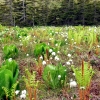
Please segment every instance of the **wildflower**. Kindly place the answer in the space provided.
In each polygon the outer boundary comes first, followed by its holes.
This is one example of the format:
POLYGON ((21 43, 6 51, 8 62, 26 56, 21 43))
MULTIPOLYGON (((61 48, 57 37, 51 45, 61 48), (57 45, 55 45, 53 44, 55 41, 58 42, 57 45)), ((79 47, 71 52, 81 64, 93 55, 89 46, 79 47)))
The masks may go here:
POLYGON ((12 58, 9 58, 8 61, 11 62, 12 60, 12 58))
POLYGON ((26 98, 26 94, 21 94, 20 97, 21 99, 25 99, 26 98))
POLYGON ((81 89, 85 89, 85 87, 83 86, 81 87, 79 88, 81 89))
POLYGON ((16 90, 15 93, 17 96, 19 94, 20 90, 16 90))
POLYGON ((22 44, 21 42, 20 46, 24 45, 22 44))
POLYGON ((46 61, 43 61, 42 64, 45 65, 46 65, 46 61))
POLYGON ((52 52, 52 55, 55 56, 57 54, 54 52, 52 52))
POLYGON ((29 55, 30 54, 26 54, 27 58, 29 55))
POLYGON ((56 52, 59 53, 60 53, 60 51, 56 52))
POLYGON ((24 90, 23 89, 22 94, 26 94, 26 90, 24 90))
POLYGON ((71 57, 71 54, 66 55, 69 57, 71 57))
POLYGON ((58 56, 55 56, 55 60, 58 61, 59 61, 59 60, 58 56))
POLYGON ((76 81, 70 81, 70 88, 74 87, 78 86, 77 85, 76 81))
POLYGON ((65 63, 68 65, 72 65, 71 64, 69 61, 65 63))
POLYGON ((55 46, 58 46, 58 44, 55 44, 55 46))
POLYGON ((75 73, 73 73, 73 76, 75 76, 75 73))
POLYGON ((73 100, 73 97, 71 97, 71 100, 73 100))
POLYGON ((61 76, 62 75, 58 75, 58 80, 60 80, 61 76))
POLYGON ((98 48, 100 48, 100 45, 97 45, 98 48))
POLYGON ((72 59, 69 59, 70 62, 72 62, 72 59))
POLYGON ((40 55, 40 59, 43 59, 42 55, 41 57, 40 55))
POLYGON ((50 57, 51 60, 54 58, 50 57))
POLYGON ((49 49, 50 54, 53 50, 51 49, 49 49))

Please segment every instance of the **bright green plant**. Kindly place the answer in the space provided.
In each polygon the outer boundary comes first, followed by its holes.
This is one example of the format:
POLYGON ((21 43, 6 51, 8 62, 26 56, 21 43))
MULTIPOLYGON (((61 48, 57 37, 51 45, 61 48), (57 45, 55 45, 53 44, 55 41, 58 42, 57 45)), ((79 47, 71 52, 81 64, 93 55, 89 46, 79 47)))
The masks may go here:
POLYGON ((27 68, 25 71, 25 76, 23 76, 24 81, 26 85, 26 87, 28 94, 29 100, 36 100, 37 96, 37 92, 39 81, 36 81, 36 75, 34 71, 33 72, 32 74, 27 68))
POLYGON ((13 98, 14 96, 16 87, 18 84, 18 82, 15 83, 13 80, 13 75, 11 71, 7 69, 4 69, 0 70, 0 99, 6 100, 4 99, 8 100, 9 97, 10 99, 10 100, 14 100, 10 98, 13 98))
POLYGON ((49 46, 44 43, 40 43, 36 45, 34 51, 35 58, 36 57, 38 57, 42 55, 43 57, 44 55, 45 54, 49 55, 47 54, 49 49, 50 49, 50 46, 49 46))
POLYGON ((6 87, 3 86, 2 88, 5 93, 6 99, 6 100, 10 99, 11 100, 16 100, 15 95, 16 88, 18 84, 18 81, 12 85, 10 89, 6 87))
POLYGON ((18 65, 16 61, 15 60, 11 60, 11 58, 6 60, 5 61, 2 65, 0 69, 0 70, 7 69, 11 71, 13 75, 13 82, 15 83, 18 77, 19 71, 18 65))
POLYGON ((7 45, 5 46, 4 46, 3 50, 3 54, 5 59, 12 58, 14 58, 18 56, 18 48, 14 45, 8 45, 10 46, 7 45))
POLYGON ((93 68, 92 70, 92 66, 91 68, 87 62, 84 63, 82 60, 82 64, 81 68, 76 68, 73 66, 72 68, 75 74, 76 79, 79 87, 79 94, 80 100, 89 100, 90 88, 91 80, 94 73, 93 68))
POLYGON ((89 85, 91 81, 91 79, 94 73, 93 69, 90 67, 89 69, 89 64, 86 62, 84 62, 84 67, 83 71, 84 71, 82 76, 82 66, 81 68, 79 67, 80 68, 75 68, 73 65, 72 68, 75 74, 75 76, 79 86, 82 87, 86 88, 88 85, 89 87, 89 85))
POLYGON ((10 89, 13 82, 13 75, 11 71, 7 69, 3 69, 5 70, 0 70, 0 99, 4 97, 5 95, 4 91, 3 91, 2 87, 5 87, 10 89))
POLYGON ((2 65, 0 69, 0 81, 1 79, 0 84, 0 98, 2 98, 6 97, 6 99, 7 100, 9 100, 7 98, 13 98, 14 96, 14 91, 17 85, 16 86, 13 84, 16 84, 16 80, 17 82, 19 72, 18 65, 16 62, 17 61, 11 60, 11 58, 7 60, 6 60, 2 65), (3 90, 5 91, 2 91, 3 90))
POLYGON ((63 87, 64 86, 67 74, 66 67, 65 67, 60 64, 57 66, 51 65, 47 65, 44 69, 43 74, 43 78, 46 83, 50 88, 55 89, 61 87, 63 87))

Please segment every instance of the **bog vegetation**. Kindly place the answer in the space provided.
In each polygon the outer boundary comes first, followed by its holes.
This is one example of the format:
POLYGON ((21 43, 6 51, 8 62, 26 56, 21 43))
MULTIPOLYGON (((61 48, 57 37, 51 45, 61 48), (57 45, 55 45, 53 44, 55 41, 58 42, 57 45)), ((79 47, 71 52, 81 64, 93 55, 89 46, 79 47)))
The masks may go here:
POLYGON ((91 27, 87 26, 88 27, 82 26, 75 26, 53 27, 55 26, 49 27, 27 27, 21 28, 17 26, 15 27, 9 27, 0 25, 0 99, 5 100, 59 100, 99 100, 100 96, 100 91, 97 89, 100 89, 100 77, 99 73, 100 69, 100 27, 94 27, 96 26, 91 27))

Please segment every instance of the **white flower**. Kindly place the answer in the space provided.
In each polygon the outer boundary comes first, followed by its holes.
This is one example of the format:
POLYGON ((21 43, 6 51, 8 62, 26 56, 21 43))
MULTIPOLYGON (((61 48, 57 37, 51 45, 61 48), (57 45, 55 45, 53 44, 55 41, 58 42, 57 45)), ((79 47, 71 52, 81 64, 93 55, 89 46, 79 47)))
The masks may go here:
POLYGON ((41 57, 40 55, 40 59, 43 59, 42 55, 41 57))
POLYGON ((57 61, 59 61, 58 55, 57 57, 56 55, 54 59, 57 61))
POLYGON ((77 85, 76 81, 70 81, 70 88, 74 87, 78 86, 77 85))
POLYGON ((11 62, 12 60, 12 58, 9 58, 8 61, 11 62))
POLYGON ((19 94, 20 90, 16 90, 15 93, 17 96, 19 94))
POLYGON ((69 59, 70 62, 72 62, 72 59, 69 59))
POLYGON ((22 94, 26 94, 26 90, 24 90, 23 89, 22 94))
POLYGON ((60 53, 60 51, 56 52, 59 53, 60 53))
POLYGON ((85 87, 83 86, 81 87, 79 88, 81 89, 85 89, 85 87))
POLYGON ((71 97, 71 100, 74 98, 72 97, 71 97))
POLYGON ((70 62, 66 62, 67 65, 71 65, 71 63, 70 62))
POLYGON ((50 57, 51 60, 54 58, 50 57))
POLYGON ((26 98, 26 94, 21 94, 20 97, 21 99, 25 99, 26 98))
POLYGON ((22 44, 21 42, 20 46, 24 45, 22 44))
POLYGON ((98 48, 100 48, 100 45, 97 45, 98 48))
POLYGON ((29 55, 30 54, 26 54, 27 58, 29 55))
POLYGON ((54 52, 52 52, 52 55, 55 56, 57 54, 54 52))
POLYGON ((45 65, 46 65, 46 61, 43 61, 42 64, 45 65))
POLYGON ((75 76, 75 73, 73 73, 73 76, 75 76))
POLYGON ((55 46, 58 46, 58 44, 55 44, 55 46))
POLYGON ((53 50, 51 49, 49 49, 50 54, 53 50))
POLYGON ((62 75, 58 75, 58 80, 60 80, 61 76, 62 75))
POLYGON ((69 57, 71 57, 71 54, 66 55, 69 57))

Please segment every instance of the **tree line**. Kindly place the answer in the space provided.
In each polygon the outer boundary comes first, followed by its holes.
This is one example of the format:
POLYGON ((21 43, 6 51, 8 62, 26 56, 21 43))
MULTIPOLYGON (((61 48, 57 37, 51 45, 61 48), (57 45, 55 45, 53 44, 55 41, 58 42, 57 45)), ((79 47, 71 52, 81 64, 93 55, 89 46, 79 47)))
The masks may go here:
POLYGON ((100 25, 100 0, 2 0, 4 1, 0 2, 0 24, 4 25, 17 26, 15 25, 22 26, 26 26, 43 25, 41 26, 48 25, 56 25, 54 26, 61 25, 100 25))

